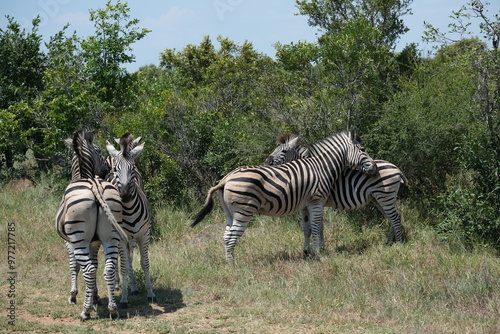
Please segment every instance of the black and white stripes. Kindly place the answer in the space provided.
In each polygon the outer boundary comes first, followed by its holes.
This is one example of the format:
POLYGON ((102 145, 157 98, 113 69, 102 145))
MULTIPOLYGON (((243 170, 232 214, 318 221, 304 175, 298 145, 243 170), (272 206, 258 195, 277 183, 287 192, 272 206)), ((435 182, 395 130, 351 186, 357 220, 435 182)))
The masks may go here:
MULTIPOLYGON (((387 243, 402 242, 402 236, 401 219, 395 207, 395 203, 400 186, 406 180, 403 174, 398 167, 391 163, 383 160, 375 160, 378 168, 378 173, 372 176, 366 175, 355 170, 349 169, 344 170, 343 174, 332 184, 330 195, 325 205, 340 210, 352 210, 359 209, 363 207, 373 200, 374 203, 391 223, 390 230, 387 243)), ((292 135, 284 135, 279 138, 278 142, 278 146, 268 157, 265 162, 266 165, 278 165, 298 159, 306 158, 323 154, 326 150, 321 143, 322 141, 307 145, 301 144, 299 137, 292 135)), ((307 242, 310 234, 310 227, 308 227, 306 213, 302 213, 303 225, 306 242, 307 242)))
POLYGON ((238 168, 227 175, 214 187, 209 190, 205 204, 196 217, 191 227, 199 223, 211 210, 213 206, 212 194, 218 191, 226 217, 226 230, 224 236, 227 260, 232 261, 235 246, 253 216, 258 213, 278 217, 293 213, 306 208, 311 219, 311 231, 314 251, 318 253, 320 245, 319 234, 321 229, 323 208, 329 196, 333 183, 345 168, 355 168, 370 175, 376 174, 377 166, 355 139, 353 134, 343 132, 327 138, 323 141, 322 146, 328 149, 322 154, 311 158, 297 160, 278 166, 252 166, 238 168))
MULTIPOLYGON (((114 285, 120 244, 127 237, 120 225, 122 208, 119 195, 114 185, 94 176, 105 174, 107 169, 104 159, 92 143, 93 134, 79 131, 74 134, 72 144, 75 154, 80 178, 71 182, 64 193, 56 215, 55 223, 57 232, 66 242, 68 252, 74 259, 83 272, 86 288, 85 298, 81 315, 82 320, 89 319, 92 307, 93 297, 96 281, 97 262, 96 257, 98 244, 94 243, 97 239, 101 241, 104 249, 105 261, 105 279, 107 284, 109 300, 108 305, 110 316, 115 319, 118 315, 114 294, 114 285)), ((74 177, 78 174, 74 172, 74 177)))
MULTIPOLYGON (((122 226, 129 238, 130 252, 129 265, 129 274, 131 293, 135 295, 138 291, 135 281, 132 268, 132 252, 136 244, 138 245, 141 258, 140 262, 144 273, 148 298, 154 299, 155 295, 152 288, 149 270, 149 246, 151 234, 151 220, 152 212, 143 190, 143 181, 140 173, 136 166, 135 161, 143 150, 144 144, 138 145, 140 139, 133 140, 132 135, 127 132, 118 140, 120 147, 120 151, 116 150, 115 147, 108 142, 107 149, 110 155, 112 168, 107 179, 118 188, 122 200, 123 210, 123 217, 122 226)), ((126 289, 126 285, 122 288, 126 289)))

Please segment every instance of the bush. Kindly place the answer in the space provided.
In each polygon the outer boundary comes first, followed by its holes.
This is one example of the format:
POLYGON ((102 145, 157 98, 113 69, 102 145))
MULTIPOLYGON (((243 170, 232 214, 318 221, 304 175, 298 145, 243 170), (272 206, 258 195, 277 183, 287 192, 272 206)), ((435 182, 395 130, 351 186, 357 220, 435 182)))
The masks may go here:
POLYGON ((498 157, 500 153, 500 148, 486 139, 468 139, 459 151, 460 161, 467 172, 460 177, 450 178, 447 191, 436 198, 437 205, 436 214, 439 219, 437 229, 446 237, 454 235, 462 240, 467 244, 482 243, 488 244, 500 251, 500 218, 498 214, 500 210, 500 170, 498 157))

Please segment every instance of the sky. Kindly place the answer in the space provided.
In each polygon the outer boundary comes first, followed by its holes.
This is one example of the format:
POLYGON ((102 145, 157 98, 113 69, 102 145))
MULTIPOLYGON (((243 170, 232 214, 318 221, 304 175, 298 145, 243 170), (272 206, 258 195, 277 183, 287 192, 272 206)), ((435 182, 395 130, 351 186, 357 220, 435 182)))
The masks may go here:
MULTIPOLYGON (((137 62, 124 65, 129 72, 135 71, 142 66, 152 64, 158 65, 160 53, 167 48, 179 51, 189 44, 198 45, 207 34, 215 45, 217 36, 226 37, 241 45, 245 41, 251 42, 256 50, 271 57, 275 56, 274 43, 287 44, 300 41, 315 42, 318 37, 318 29, 308 25, 306 16, 295 15, 298 11, 293 0, 121 0, 130 6, 130 17, 140 19, 139 27, 152 30, 146 37, 131 46, 137 62)), ((104 8, 107 0, 0 0, 0 29, 4 29, 7 24, 6 14, 12 17, 24 28, 31 30, 31 20, 39 14, 41 20, 39 31, 46 43, 69 22, 69 33, 75 31, 80 38, 94 34, 93 22, 89 21, 89 9, 104 8)), ((400 51, 408 43, 417 43, 420 51, 430 51, 432 46, 422 41, 425 21, 444 31, 452 20, 448 17, 468 2, 468 0, 414 0, 410 7, 414 14, 401 17, 410 31, 399 40, 396 51, 400 51)), ((489 17, 500 13, 500 0, 489 0, 489 17)))

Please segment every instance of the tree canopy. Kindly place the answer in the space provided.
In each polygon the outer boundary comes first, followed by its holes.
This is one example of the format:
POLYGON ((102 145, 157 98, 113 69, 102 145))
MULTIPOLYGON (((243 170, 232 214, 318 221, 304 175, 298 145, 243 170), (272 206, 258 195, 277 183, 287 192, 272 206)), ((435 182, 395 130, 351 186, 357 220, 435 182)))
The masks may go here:
POLYGON ((299 134, 305 142, 312 142, 349 127, 356 127, 372 157, 391 161, 400 167, 409 181, 403 197, 418 204, 424 216, 432 216, 435 227, 445 236, 459 235, 466 241, 481 240, 499 247, 500 229, 500 129, 500 20, 498 14, 489 16, 487 3, 475 0, 453 13, 458 23, 450 25, 450 33, 459 32, 462 38, 456 40, 428 24, 424 38, 436 45, 435 52, 424 57, 414 41, 399 52, 394 51, 397 41, 407 30, 403 19, 410 13, 411 0, 296 0, 298 14, 307 16, 311 25, 318 28, 320 34, 315 42, 294 41, 288 44, 276 43, 276 58, 260 53, 249 40, 239 45, 225 36, 206 36, 196 45, 186 45, 182 50, 166 49, 159 55, 160 64, 141 67, 136 73, 128 73, 122 66, 135 60, 131 46, 148 35, 149 29, 140 27, 139 21, 130 17, 127 3, 109 0, 104 7, 90 11, 96 34, 85 38, 67 32, 66 25, 43 46, 38 30, 39 20, 34 20, 30 31, 22 30, 14 18, 8 17, 8 24, 0 32, 0 163, 2 180, 31 173, 15 165, 32 151, 37 163, 36 173, 57 173, 68 178, 69 155, 62 141, 78 128, 93 129, 102 143, 129 131, 148 143, 139 164, 145 180, 146 192, 154 204, 168 201, 179 205, 200 200, 198 194, 234 168, 242 165, 261 164, 274 147, 275 139, 284 132, 299 134), (468 26, 463 22, 476 18, 484 38, 463 38, 468 26))

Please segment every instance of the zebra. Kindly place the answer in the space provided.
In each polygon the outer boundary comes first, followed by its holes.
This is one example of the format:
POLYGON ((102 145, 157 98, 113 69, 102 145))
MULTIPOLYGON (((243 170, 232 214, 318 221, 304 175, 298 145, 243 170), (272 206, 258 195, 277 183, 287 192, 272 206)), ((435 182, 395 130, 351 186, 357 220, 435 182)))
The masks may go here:
MULTIPOLYGON (((344 170, 343 176, 338 178, 333 185, 330 195, 325 205, 344 211, 360 209, 372 201, 376 206, 390 222, 390 230, 388 236, 387 243, 402 242, 402 232, 401 219, 395 207, 395 203, 400 185, 407 182, 406 178, 397 166, 384 160, 375 160, 378 167, 378 174, 371 176, 366 175, 355 170, 349 169, 344 170)), ((325 148, 318 142, 308 145, 301 145, 297 135, 286 134, 278 138, 278 146, 265 160, 264 165, 278 165, 295 160, 323 154, 325 148)), ((306 240, 311 233, 307 221, 307 212, 302 212, 302 221, 306 240)), ((321 241, 324 245, 323 236, 321 232, 321 241)))
MULTIPOLYGON (((71 277, 71 282, 70 295, 68 299, 68 304, 76 304, 77 300, 78 288, 77 280, 80 267, 76 259, 69 242, 65 241, 66 248, 69 255, 69 262, 71 277)), ((94 164, 102 167, 99 177, 103 179, 107 176, 110 170, 110 166, 106 161, 103 166, 101 150, 97 145, 93 144, 93 135, 87 132, 83 134, 89 144, 95 152, 94 157, 99 160, 94 164)), ((80 161, 74 149, 73 151, 71 169, 71 181, 76 181, 82 178, 80 171, 80 161)), ((100 240, 96 239, 91 242, 90 247, 90 256, 95 267, 97 268, 98 264, 97 257, 101 242, 100 240)), ((127 256, 120 256, 122 277, 127 275, 128 266, 127 262, 127 256)), ((124 291, 118 308, 127 308, 128 298, 127 291, 124 291)), ((94 286, 93 304, 96 305, 102 303, 98 293, 97 285, 94 286)), ((69 147, 73 148, 73 138, 64 139, 64 143, 69 147)), ((88 171, 83 173, 90 176, 92 171, 88 171)), ((123 252, 127 252, 128 249, 119 248, 123 252)), ((120 276, 116 275, 117 279, 120 276)), ((115 284, 115 290, 117 287, 115 284)))
POLYGON ((313 252, 319 256, 319 234, 322 223, 323 208, 328 198, 333 183, 345 168, 355 168, 369 175, 374 175, 377 171, 377 166, 356 140, 354 132, 341 132, 322 140, 322 146, 329 148, 323 154, 306 159, 301 159, 277 166, 247 166, 238 168, 229 173, 215 186, 209 190, 204 204, 189 227, 197 225, 213 208, 213 193, 218 192, 227 222, 224 237, 227 262, 234 262, 234 249, 238 240, 244 232, 248 223, 254 215, 258 213, 270 216, 279 217, 293 213, 306 208, 311 220, 311 232, 313 239, 313 252))
MULTIPOLYGON (((135 180, 139 188, 140 187, 144 192, 144 185, 143 178, 141 173, 135 164, 134 165, 134 171, 136 175, 136 176, 135 180)), ((111 172, 105 177, 109 180, 113 178, 113 173, 115 170, 113 157, 109 155, 106 159, 106 162, 111 172)), ((138 146, 142 138, 143 137, 138 137, 134 139, 129 143, 128 151, 129 149, 129 151, 133 150, 136 146, 138 146)), ((119 145, 120 145, 120 138, 114 138, 115 142, 119 145)), ((108 141, 107 144, 112 146, 108 141)))
POLYGON ((66 242, 69 253, 73 255, 78 264, 82 269, 86 286, 86 291, 83 310, 80 316, 82 321, 89 319, 91 310, 96 279, 97 261, 92 258, 96 254, 94 241, 98 238, 103 245, 105 257, 105 278, 107 283, 109 300, 108 307, 111 319, 116 319, 118 315, 114 294, 114 283, 120 244, 127 236, 119 224, 122 210, 119 194, 113 185, 94 175, 102 175, 108 171, 104 159, 92 144, 94 134, 80 130, 73 135, 73 147, 77 157, 80 179, 71 182, 67 187, 63 195, 56 215, 55 226, 58 233, 66 242))
MULTIPOLYGON (((155 295, 152 289, 149 267, 149 256, 148 252, 151 234, 151 223, 152 211, 145 195, 142 176, 134 163, 144 148, 144 143, 138 145, 141 137, 135 140, 128 131, 118 140, 120 147, 120 151, 116 150, 114 146, 108 142, 106 146, 111 158, 111 162, 112 170, 107 179, 118 188, 121 196, 123 208, 123 218, 122 225, 129 238, 129 280, 132 294, 137 294, 138 292, 133 273, 132 264, 132 257, 133 249, 137 243, 139 247, 141 258, 141 267, 144 272, 146 289, 148 298, 154 301, 155 295)), ((127 285, 123 284, 123 289, 127 289, 127 285)))

